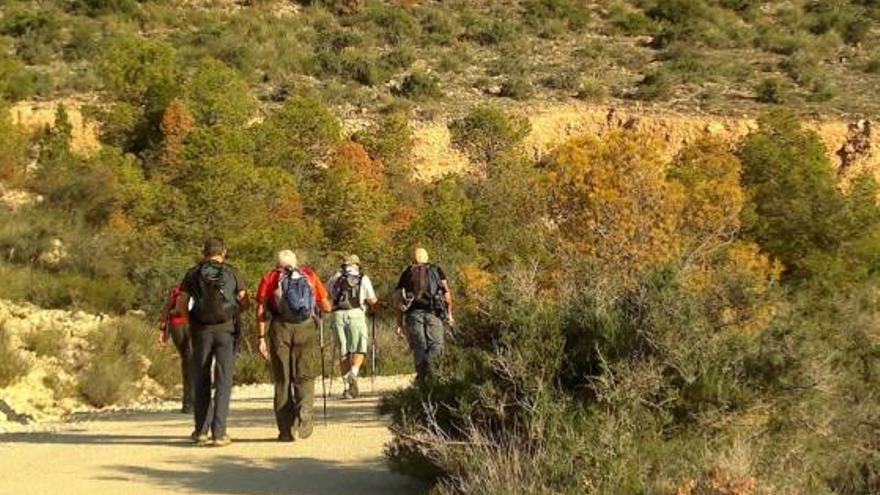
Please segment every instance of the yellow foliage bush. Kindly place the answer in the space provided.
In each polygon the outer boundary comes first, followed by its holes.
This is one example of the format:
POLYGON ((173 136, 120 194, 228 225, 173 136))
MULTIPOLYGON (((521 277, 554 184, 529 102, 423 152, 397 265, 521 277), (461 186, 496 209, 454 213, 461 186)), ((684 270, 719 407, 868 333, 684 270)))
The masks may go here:
POLYGON ((670 259, 678 252, 679 240, 675 232, 681 205, 666 179, 660 143, 646 134, 621 130, 613 132, 601 140, 590 136, 573 140, 559 148, 549 163, 549 179, 551 187, 550 210, 563 241, 570 249, 603 267, 625 282, 650 267, 670 259))
POLYGON ((715 253, 713 257, 697 267, 686 280, 687 289, 695 296, 703 299, 715 319, 718 326, 749 333, 759 331, 768 325, 776 313, 778 301, 770 291, 778 285, 782 270, 781 264, 760 251, 758 245, 749 242, 739 241, 715 253))
POLYGON ((725 143, 716 139, 705 139, 696 142, 681 151, 671 165, 668 175, 672 188, 683 205, 678 226, 691 248, 710 247, 721 241, 729 240, 740 231, 740 215, 746 197, 740 184, 741 164, 725 143))
POLYGON ((469 309, 475 309, 488 297, 492 296, 491 290, 495 279, 494 275, 482 269, 474 263, 468 263, 460 266, 457 271, 458 289, 458 303, 462 308, 469 309))

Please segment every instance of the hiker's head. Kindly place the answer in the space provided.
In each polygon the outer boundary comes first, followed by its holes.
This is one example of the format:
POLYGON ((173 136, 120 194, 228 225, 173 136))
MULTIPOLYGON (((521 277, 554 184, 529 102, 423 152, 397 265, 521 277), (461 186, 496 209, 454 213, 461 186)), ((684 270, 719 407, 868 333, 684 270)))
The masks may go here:
POLYGON ((226 257, 227 251, 222 239, 215 237, 209 237, 204 241, 203 248, 203 256, 207 259, 213 259, 222 260, 226 257))
POLYGON ((429 260, 428 252, 424 248, 418 247, 413 252, 413 262, 419 264, 423 264, 428 262, 429 260))
POLYGON ((360 260, 358 256, 354 254, 348 256, 347 255, 343 261, 343 266, 347 267, 351 266, 355 266, 360 267, 360 260))
POLYGON ((298 262, 296 254, 292 250, 286 249, 278 252, 276 258, 276 265, 280 268, 293 268, 297 266, 298 262))

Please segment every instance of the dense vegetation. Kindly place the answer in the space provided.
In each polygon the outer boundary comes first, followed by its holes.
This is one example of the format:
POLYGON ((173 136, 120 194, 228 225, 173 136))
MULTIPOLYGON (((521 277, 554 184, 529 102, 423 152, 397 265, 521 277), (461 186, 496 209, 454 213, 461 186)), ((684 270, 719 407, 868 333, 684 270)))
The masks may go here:
MULTIPOLYGON (((877 396, 880 330, 876 316, 880 230, 877 182, 863 175, 844 194, 817 135, 802 128, 792 113, 778 112, 761 118, 760 127, 733 148, 707 139, 690 145, 667 164, 659 156, 660 144, 637 132, 625 131, 570 141, 543 163, 518 169, 515 179, 499 179, 506 192, 527 187, 529 201, 512 201, 503 212, 515 220, 508 229, 495 222, 490 239, 505 239, 510 230, 537 244, 516 243, 516 259, 502 265, 485 265, 491 273, 461 281, 475 305, 464 314, 453 346, 428 385, 395 394, 383 406, 394 415, 395 440, 387 452, 399 471, 438 479, 437 493, 610 493, 707 494, 811 493, 864 494, 880 491, 880 402, 877 396)), ((490 161, 484 190, 493 186, 492 174, 514 169, 509 158, 490 161)))
MULTIPOLYGON (((538 164, 528 159, 519 144, 529 131, 528 120, 509 116, 501 102, 511 99, 622 97, 724 109, 753 104, 848 111, 876 111, 878 2, 705 0, 584 2, 573 0, 406 2, 197 2, 185 9, 173 1, 56 1, 3 3, 0 87, 6 100, 96 92, 88 115, 101 123, 101 151, 87 157, 71 151, 66 110, 59 106, 56 126, 35 136, 24 136, 0 111, 0 181, 43 198, 16 211, 0 210, 0 297, 99 312, 156 311, 168 288, 194 260, 204 235, 222 235, 231 247, 231 259, 253 286, 279 248, 290 247, 327 275, 345 253, 358 252, 385 300, 410 247, 422 243, 450 275, 460 308, 454 342, 430 383, 395 395, 384 406, 394 414, 395 440, 387 452, 398 469, 438 480, 438 493, 656 493, 660 494, 873 493, 880 491, 880 408, 878 396, 880 217, 875 180, 863 175, 842 188, 817 135, 802 128, 794 111, 773 111, 739 144, 698 140, 669 161, 653 137, 625 130, 571 140, 538 164), (454 145, 475 163, 470 173, 426 183, 416 179, 411 165, 412 113, 446 109, 456 107, 449 125, 454 145), (340 118, 366 108, 366 126, 350 135, 340 118)), ((99 370, 122 370, 148 350, 142 327, 122 319, 110 338, 90 343, 102 360, 80 392, 98 405, 121 400, 124 390, 99 370)), ((240 360, 244 380, 260 380, 265 366, 247 353, 240 360)), ((9 383, 22 373, 4 359, 0 383, 9 383)), ((55 351, 37 337, 25 343, 37 354, 55 351)), ((385 353, 394 366, 407 366, 402 354, 385 353)), ((161 381, 173 379, 160 370, 139 370, 161 381)), ((11 354, 3 336, 0 354, 11 354)))
POLYGON ((880 7, 876 0, 853 0, 772 2, 752 0, 300 0, 121 0, 102 2, 90 0, 4 1, 0 32, 0 93, 11 99, 113 91, 128 99, 140 97, 150 77, 167 77, 165 89, 154 88, 155 96, 170 93, 177 77, 189 75, 208 57, 238 72, 261 102, 271 105, 304 88, 314 89, 333 105, 353 113, 405 102, 436 109, 470 103, 488 94, 507 99, 558 98, 602 99, 608 97, 664 101, 680 106, 735 110, 758 103, 786 103, 811 109, 876 112, 879 104, 871 96, 880 76, 878 19, 880 7), (137 81, 120 82, 128 64, 145 64, 137 81))

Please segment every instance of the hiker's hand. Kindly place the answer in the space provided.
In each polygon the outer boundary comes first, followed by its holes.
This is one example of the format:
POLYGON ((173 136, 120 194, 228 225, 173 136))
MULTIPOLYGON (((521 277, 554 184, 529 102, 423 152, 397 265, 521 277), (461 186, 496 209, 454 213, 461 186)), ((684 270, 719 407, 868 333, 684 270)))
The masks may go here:
POLYGON ((454 317, 450 314, 447 319, 447 324, 451 327, 453 327, 455 323, 455 321, 454 317))
POLYGON ((159 332, 158 341, 158 342, 161 346, 165 346, 168 343, 169 339, 169 332, 166 330, 168 329, 164 329, 159 332))
POLYGON ((401 326, 399 324, 396 328, 395 332, 398 337, 403 337, 403 330, 401 326))
POLYGON ((269 359, 268 346, 265 338, 260 338, 259 341, 259 352, 261 356, 265 359, 269 359))

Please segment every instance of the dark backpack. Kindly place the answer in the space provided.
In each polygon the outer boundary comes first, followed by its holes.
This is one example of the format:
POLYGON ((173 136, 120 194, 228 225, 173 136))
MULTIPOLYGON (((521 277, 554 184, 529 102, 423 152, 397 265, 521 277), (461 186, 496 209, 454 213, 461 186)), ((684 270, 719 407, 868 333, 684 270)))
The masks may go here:
POLYGON ((193 320, 204 325, 215 325, 233 321, 237 313, 236 290, 236 280, 231 268, 221 263, 203 263, 197 266, 195 291, 192 295, 194 302, 190 315, 193 320))
POLYGON ((334 283, 333 291, 335 295, 334 304, 334 309, 341 310, 355 309, 361 307, 361 302, 360 293, 363 274, 349 274, 343 269, 334 283))
POLYGON ((282 320, 289 323, 301 323, 311 318, 314 314, 314 294, 306 276, 297 269, 283 271, 279 277, 279 282, 275 292, 278 311, 282 320))
POLYGON ((447 312, 441 277, 439 268, 435 265, 431 264, 415 264, 410 266, 410 280, 409 285, 412 289, 412 293, 413 303, 417 303, 420 306, 430 308, 438 317, 445 318, 447 312))

